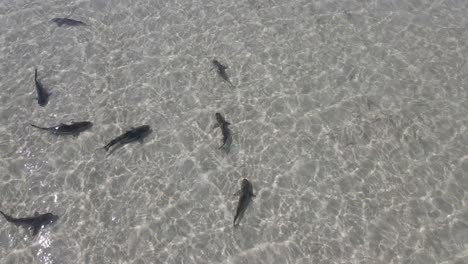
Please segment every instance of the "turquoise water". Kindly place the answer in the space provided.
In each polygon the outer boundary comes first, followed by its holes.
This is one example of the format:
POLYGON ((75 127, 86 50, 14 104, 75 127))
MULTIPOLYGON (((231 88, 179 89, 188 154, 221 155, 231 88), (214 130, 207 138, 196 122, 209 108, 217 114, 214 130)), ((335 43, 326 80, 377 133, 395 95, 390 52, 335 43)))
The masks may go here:
POLYGON ((459 264, 468 262, 468 200, 463 191, 468 187, 468 88, 467 44, 468 6, 465 1, 325 1, 252 1, 4 1, 0 2, 0 154, 0 209, 19 218, 49 211, 60 216, 59 222, 42 229, 38 237, 0 218, 0 263, 368 263, 430 263, 459 264), (154 130, 142 143, 129 144, 108 155, 99 148, 132 127, 147 124, 154 130), (93 128, 77 137, 58 137, 30 127, 29 122, 47 127, 71 121, 93 121, 93 128), (244 177, 251 182, 256 195, 237 229, 232 226, 238 198, 234 195, 244 177), (221 131, 212 129, 218 111, 232 124, 233 140, 229 154, 217 149, 221 144, 221 131), (39 79, 52 94, 48 106, 41 108, 34 99, 34 68, 39 68, 39 79), (213 58, 229 66, 227 72, 235 88, 223 82, 210 67, 213 58), (56 17, 70 17, 87 23, 87 27, 58 27, 49 20, 56 17))

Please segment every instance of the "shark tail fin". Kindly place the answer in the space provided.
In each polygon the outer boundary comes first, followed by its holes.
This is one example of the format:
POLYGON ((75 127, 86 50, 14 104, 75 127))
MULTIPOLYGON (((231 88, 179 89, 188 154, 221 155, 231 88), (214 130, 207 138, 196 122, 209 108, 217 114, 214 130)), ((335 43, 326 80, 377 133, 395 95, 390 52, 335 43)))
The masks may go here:
POLYGON ((4 216, 6 220, 10 222, 12 219, 12 217, 8 215, 1 211, 0 212, 3 216, 4 216))
POLYGON ((38 125, 30 124, 31 126, 39 129, 46 130, 47 130, 47 128, 36 126, 38 125))
POLYGON ((107 152, 111 146, 112 145, 108 144, 102 148, 105 149, 107 152))
POLYGON ((104 147, 98 147, 100 148, 96 148, 95 151, 103 150, 103 149, 107 151, 108 150, 104 147))

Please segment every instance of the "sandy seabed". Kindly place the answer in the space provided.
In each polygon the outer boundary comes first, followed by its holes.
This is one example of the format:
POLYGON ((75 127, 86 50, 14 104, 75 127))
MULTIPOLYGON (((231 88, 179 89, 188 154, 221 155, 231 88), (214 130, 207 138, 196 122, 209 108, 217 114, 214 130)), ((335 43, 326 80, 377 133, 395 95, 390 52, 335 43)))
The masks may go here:
POLYGON ((0 209, 18 218, 51 211, 61 218, 32 238, 29 232, 0 219, 0 264, 41 263, 268 263, 361 263, 468 264, 468 201, 463 191, 468 188, 468 30, 467 1, 340 0, 142 1, 27 1, 5 0, 0 2, 0 196, 0 209), (97 149, 130 128, 147 124, 154 130, 143 142, 126 145, 110 155, 97 149), (58 137, 30 127, 29 123, 48 126, 71 121, 93 121, 93 128, 77 137, 58 137), (238 200, 234 195, 244 177, 252 183, 256 196, 237 229, 231 226, 238 200), (221 112, 232 125, 233 140, 229 154, 219 151, 221 132, 213 129, 215 112, 221 112), (34 98, 34 67, 39 69, 39 79, 52 94, 48 105, 40 108, 34 98), (235 88, 228 86, 211 69, 211 60, 216 58, 229 67, 227 72, 235 88), (69 17, 83 21, 89 26, 61 28, 49 21, 56 17, 69 17))

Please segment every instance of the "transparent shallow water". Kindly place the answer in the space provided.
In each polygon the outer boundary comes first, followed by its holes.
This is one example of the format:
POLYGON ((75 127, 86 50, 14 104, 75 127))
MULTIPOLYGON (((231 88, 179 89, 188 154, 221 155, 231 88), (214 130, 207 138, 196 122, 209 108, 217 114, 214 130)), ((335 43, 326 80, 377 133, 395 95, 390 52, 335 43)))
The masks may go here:
POLYGON ((468 212, 465 190, 468 186, 467 19, 467 1, 302 1, 254 0, 242 1, 20 1, 0 1, 0 123, 0 209, 19 217, 50 211, 62 218, 33 238, 29 232, 0 220, 0 263, 445 263, 468 263, 468 212), (154 132, 142 143, 127 145, 109 156, 97 149, 132 126, 150 124, 154 132), (92 120, 95 126, 78 137, 55 137, 29 127, 29 123, 47 126, 70 121, 92 120), (244 176, 251 181, 257 196, 237 229, 231 227, 237 200, 233 195, 244 176), (228 156, 219 151, 221 132, 212 129, 215 112, 222 112, 230 123, 235 138, 228 156), (39 78, 52 94, 49 105, 41 109, 34 100, 33 68, 39 68, 39 78), (228 65, 228 73, 237 88, 231 89, 210 70, 213 57, 228 65), (58 28, 48 20, 65 16, 85 21, 90 27, 58 28))

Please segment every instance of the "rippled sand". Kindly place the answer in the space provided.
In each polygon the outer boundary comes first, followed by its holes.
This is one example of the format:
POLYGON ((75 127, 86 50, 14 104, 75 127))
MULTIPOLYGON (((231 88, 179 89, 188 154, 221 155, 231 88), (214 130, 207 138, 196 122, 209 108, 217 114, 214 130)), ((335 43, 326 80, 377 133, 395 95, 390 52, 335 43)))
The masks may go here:
POLYGON ((468 46, 468 6, 465 1, 339 0, 155 1, 28 1, 6 0, 0 1, 0 156, 0 209, 17 217, 31 216, 35 211, 57 213, 61 219, 35 237, 0 218, 0 263, 303 263, 432 263, 455 264, 468 263, 468 200, 464 193, 468 186, 468 68, 466 61, 468 46), (143 143, 128 144, 109 155, 98 149, 128 129, 145 124, 151 125, 153 132, 143 143), (77 137, 57 137, 31 127, 28 123, 49 126, 71 121, 92 120, 93 128, 77 137), (237 229, 232 224, 238 198, 234 196, 243 177, 252 182, 256 196, 237 229), (219 150, 222 132, 213 129, 215 112, 221 112, 232 125, 233 141, 229 155, 219 150), (35 66, 39 69, 39 79, 52 93, 49 104, 43 109, 36 104, 33 78, 35 66), (229 87, 210 68, 214 58, 229 66, 227 72, 236 88, 229 87), (72 17, 90 25, 85 27, 59 27, 48 21, 55 17, 72 17))

